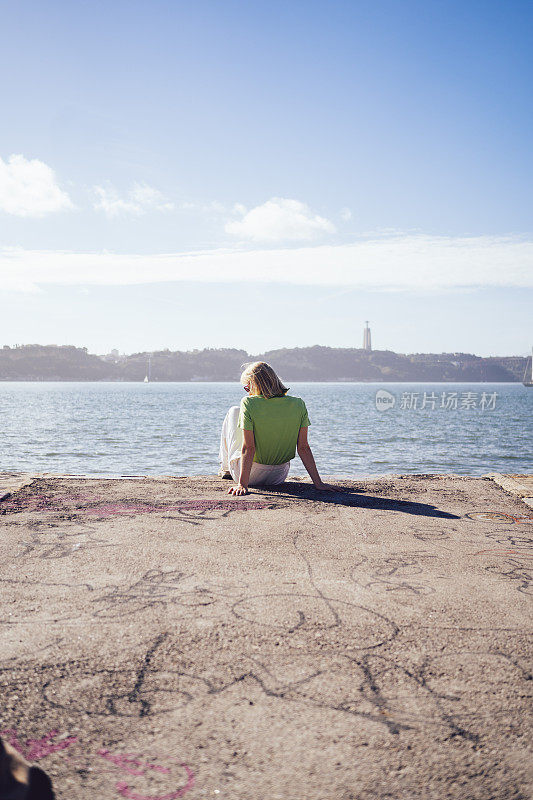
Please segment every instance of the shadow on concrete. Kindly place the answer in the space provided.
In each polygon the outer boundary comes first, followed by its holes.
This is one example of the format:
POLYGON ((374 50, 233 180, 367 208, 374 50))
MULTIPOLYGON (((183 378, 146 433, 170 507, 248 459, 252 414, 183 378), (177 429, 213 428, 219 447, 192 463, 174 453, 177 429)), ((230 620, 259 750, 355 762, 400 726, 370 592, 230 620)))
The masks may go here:
POLYGON ((445 512, 429 504, 394 499, 366 494, 363 488, 349 487, 339 487, 339 491, 331 492, 325 491, 319 492, 311 485, 287 481, 279 487, 251 487, 254 493, 276 497, 303 499, 333 505, 374 509, 384 511, 396 511, 419 516, 424 516, 448 519, 459 519, 460 515, 445 512))

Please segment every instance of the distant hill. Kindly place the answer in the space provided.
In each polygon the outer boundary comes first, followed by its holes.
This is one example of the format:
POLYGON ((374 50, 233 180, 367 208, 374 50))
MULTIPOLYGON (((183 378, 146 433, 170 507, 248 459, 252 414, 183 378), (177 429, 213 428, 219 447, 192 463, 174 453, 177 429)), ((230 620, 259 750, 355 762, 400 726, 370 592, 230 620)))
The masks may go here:
POLYGON ((116 380, 116 373, 114 367, 96 355, 89 354, 86 348, 78 348, 73 346, 39 345, 22 345, 14 347, 4 346, 0 351, 0 380, 35 381, 64 381, 74 380, 79 381, 116 380))
POLYGON ((298 348, 269 351, 253 358, 271 363, 282 375, 294 380, 327 381, 492 381, 521 381, 527 359, 521 357, 485 358, 466 353, 421 354, 404 355, 389 351, 337 348, 315 346, 306 348, 298 348))
POLYGON ((286 381, 379 381, 516 382, 522 380, 527 358, 517 356, 484 358, 464 353, 420 354, 399 354, 392 351, 367 351, 355 348, 335 348, 319 346, 275 350, 253 355, 238 349, 208 349, 188 351, 174 351, 166 350, 150 353, 137 353, 125 356, 100 356, 88 353, 87 348, 34 344, 0 348, 0 381, 142 381, 147 373, 149 354, 151 358, 152 381, 238 381, 242 363, 257 360, 266 360, 286 381))

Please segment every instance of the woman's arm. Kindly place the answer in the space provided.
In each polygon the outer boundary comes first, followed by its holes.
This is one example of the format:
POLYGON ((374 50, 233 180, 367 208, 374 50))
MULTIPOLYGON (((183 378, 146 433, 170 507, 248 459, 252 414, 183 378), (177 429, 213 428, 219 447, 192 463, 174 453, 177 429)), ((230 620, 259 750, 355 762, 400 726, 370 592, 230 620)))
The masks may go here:
POLYGON ((239 482, 237 486, 231 486, 227 493, 238 495, 249 494, 248 485, 251 468, 255 452, 255 438, 252 430, 243 430, 244 441, 241 450, 241 464, 239 482))
POLYGON ((305 467, 311 478, 316 489, 324 491, 337 491, 336 487, 330 485, 323 482, 320 478, 312 451, 307 439, 308 427, 302 427, 299 431, 297 446, 297 451, 305 467))

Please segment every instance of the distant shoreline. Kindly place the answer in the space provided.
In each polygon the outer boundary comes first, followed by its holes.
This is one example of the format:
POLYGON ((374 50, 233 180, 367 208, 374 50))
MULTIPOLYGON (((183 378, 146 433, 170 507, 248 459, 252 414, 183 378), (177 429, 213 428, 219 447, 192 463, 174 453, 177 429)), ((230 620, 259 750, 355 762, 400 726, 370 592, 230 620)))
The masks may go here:
POLYGON ((125 355, 115 350, 105 355, 90 354, 86 348, 33 344, 0 347, 0 381, 48 382, 110 382, 199 383, 212 382, 231 383, 238 380, 244 364, 259 360, 268 362, 285 381, 337 383, 360 383, 425 382, 520 383, 532 359, 520 356, 482 357, 467 353, 422 353, 402 354, 387 350, 375 350, 360 348, 336 348, 317 345, 303 348, 285 348, 252 355, 241 349, 227 348, 180 351, 163 350, 125 355))
MULTIPOLYGON (((392 379, 368 380, 301 379, 293 380, 287 377, 286 381, 296 384, 362 384, 375 385, 412 384, 416 385, 421 384, 474 384, 507 385, 511 384, 522 385, 522 380, 478 380, 474 379, 466 380, 437 380, 433 379, 405 380, 392 379)), ((0 378, 0 384, 17 383, 32 383, 41 384, 48 383, 121 384, 157 385, 174 384, 202 385, 211 384, 239 384, 238 380, 215 380, 167 380, 163 381, 153 380, 146 384, 143 380, 75 379, 48 378, 42 379, 6 379, 0 378)))

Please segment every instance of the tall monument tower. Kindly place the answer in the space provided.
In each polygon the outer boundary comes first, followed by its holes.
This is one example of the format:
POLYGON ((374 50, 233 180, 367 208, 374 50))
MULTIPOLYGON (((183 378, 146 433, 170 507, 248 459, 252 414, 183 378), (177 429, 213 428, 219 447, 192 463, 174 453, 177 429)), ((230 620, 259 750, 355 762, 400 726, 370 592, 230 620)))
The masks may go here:
POLYGON ((370 329, 368 325, 368 321, 365 321, 366 326, 364 330, 363 350, 372 351, 371 340, 371 333, 370 329))

